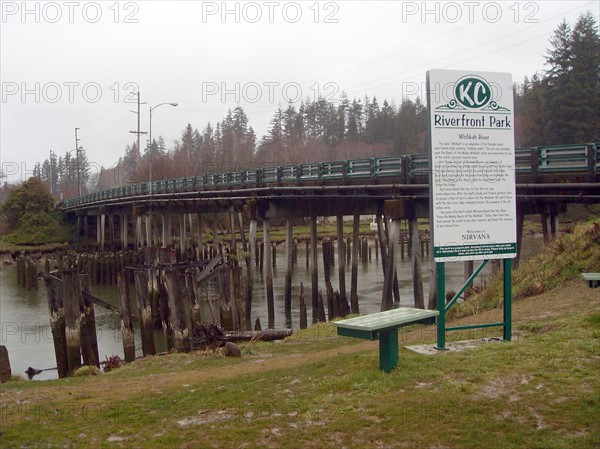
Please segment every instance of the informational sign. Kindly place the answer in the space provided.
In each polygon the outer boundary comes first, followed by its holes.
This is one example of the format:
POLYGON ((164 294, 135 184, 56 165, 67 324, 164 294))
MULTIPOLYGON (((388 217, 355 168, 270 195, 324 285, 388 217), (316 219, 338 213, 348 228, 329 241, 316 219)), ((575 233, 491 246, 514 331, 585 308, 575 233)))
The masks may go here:
POLYGON ((430 190, 432 233, 435 262, 512 258, 516 256, 515 148, 514 141, 513 87, 511 74, 505 73, 471 72, 448 70, 430 70, 427 74, 427 96, 430 121, 430 159, 431 163, 430 190))

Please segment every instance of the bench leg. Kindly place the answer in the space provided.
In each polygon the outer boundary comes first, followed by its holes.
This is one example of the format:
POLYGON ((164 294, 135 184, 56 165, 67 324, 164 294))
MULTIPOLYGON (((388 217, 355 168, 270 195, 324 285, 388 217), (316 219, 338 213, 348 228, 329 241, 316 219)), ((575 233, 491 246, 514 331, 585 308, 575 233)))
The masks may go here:
POLYGON ((379 336, 379 347, 380 369, 385 372, 389 372, 396 368, 398 360, 398 330, 392 330, 381 332, 379 336))

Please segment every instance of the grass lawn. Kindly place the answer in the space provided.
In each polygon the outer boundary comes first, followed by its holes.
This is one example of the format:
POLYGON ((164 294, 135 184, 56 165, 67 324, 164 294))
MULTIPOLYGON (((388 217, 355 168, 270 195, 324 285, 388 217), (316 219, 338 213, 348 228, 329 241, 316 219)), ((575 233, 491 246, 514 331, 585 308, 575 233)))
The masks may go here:
MULTIPOLYGON (((239 360, 202 352, 145 358, 104 375, 39 382, 13 381, 2 385, 1 398, 0 446, 4 448, 258 448, 596 448, 600 445, 600 292, 589 288, 581 281, 570 281, 555 290, 514 302, 514 341, 491 343, 471 350, 427 356, 400 349, 399 368, 387 375, 378 370, 377 343, 336 336, 332 324, 321 325, 298 333, 281 343, 248 343, 243 346, 243 357, 239 360)), ((434 343, 435 328, 421 327, 401 332, 400 344, 434 343)), ((497 321, 503 311, 496 309, 456 321, 462 323, 497 321)), ((464 332, 448 340, 483 336, 464 332)), ((497 335, 499 331, 485 330, 487 336, 497 335)))

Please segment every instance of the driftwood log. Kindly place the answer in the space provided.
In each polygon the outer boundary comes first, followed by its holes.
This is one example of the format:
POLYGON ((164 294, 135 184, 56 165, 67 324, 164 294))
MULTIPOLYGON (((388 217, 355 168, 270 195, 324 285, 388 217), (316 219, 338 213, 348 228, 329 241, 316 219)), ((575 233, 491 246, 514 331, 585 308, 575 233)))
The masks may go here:
POLYGON ((231 342, 256 340, 269 341, 281 340, 292 335, 292 329, 277 330, 269 329, 268 330, 258 331, 233 331, 223 332, 223 335, 226 340, 231 342))
POLYGON ((216 324, 203 324, 195 326, 192 341, 194 347, 203 347, 216 348, 222 346, 227 342, 249 341, 253 340, 270 341, 280 340, 292 335, 292 329, 279 330, 249 331, 224 331, 216 324))

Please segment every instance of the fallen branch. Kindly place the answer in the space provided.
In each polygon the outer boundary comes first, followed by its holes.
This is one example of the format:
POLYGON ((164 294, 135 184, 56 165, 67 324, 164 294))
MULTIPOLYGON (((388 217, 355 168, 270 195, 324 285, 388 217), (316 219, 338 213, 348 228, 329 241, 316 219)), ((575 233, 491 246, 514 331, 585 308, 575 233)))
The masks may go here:
POLYGON ((270 330, 254 331, 231 331, 223 332, 223 337, 225 341, 235 342, 238 341, 249 341, 253 340, 270 341, 280 340, 292 335, 292 329, 276 330, 268 329, 270 330))

